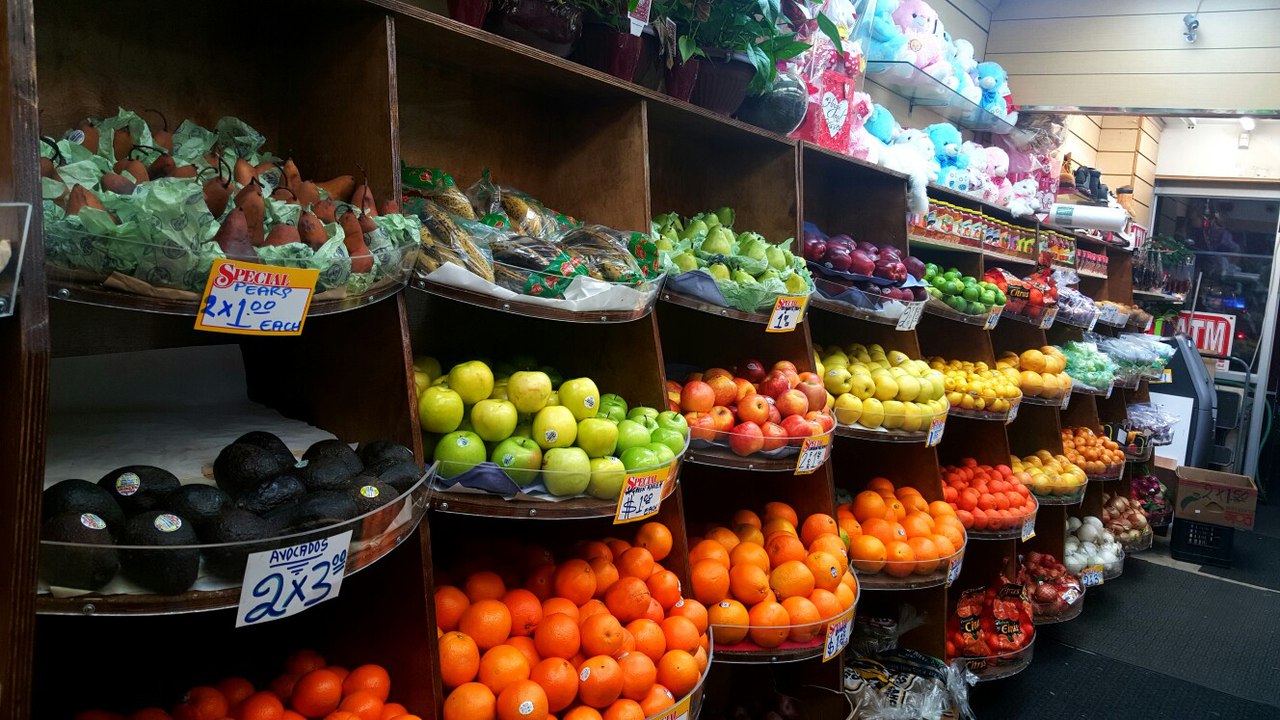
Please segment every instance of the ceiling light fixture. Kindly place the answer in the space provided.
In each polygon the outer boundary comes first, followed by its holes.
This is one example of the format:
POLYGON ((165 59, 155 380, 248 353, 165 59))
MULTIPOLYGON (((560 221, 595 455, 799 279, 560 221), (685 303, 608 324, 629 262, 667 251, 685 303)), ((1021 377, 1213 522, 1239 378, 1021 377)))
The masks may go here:
POLYGON ((1240 125, 1245 132, 1252 132, 1256 126, 1255 120, 1251 117, 1247 116, 1240 117, 1240 125))

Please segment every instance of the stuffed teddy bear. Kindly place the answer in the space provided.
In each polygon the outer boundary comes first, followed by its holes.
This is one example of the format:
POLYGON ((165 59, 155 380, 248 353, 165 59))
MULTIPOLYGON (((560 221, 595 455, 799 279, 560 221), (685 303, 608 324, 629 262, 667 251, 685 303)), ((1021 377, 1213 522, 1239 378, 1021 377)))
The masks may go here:
POLYGON ((927 212, 928 206, 927 188, 929 181, 936 176, 938 169, 933 146, 927 134, 917 129, 905 129, 895 135, 882 151, 880 164, 889 169, 906 174, 908 178, 908 206, 910 213, 921 214, 927 212))
POLYGON ((879 0, 871 20, 870 42, 868 47, 867 56, 869 60, 882 61, 895 61, 901 59, 908 40, 894 20, 893 13, 898 9, 898 0, 879 0))
POLYGON ((884 144, 890 143, 901 129, 890 111, 882 105, 875 104, 871 115, 865 123, 865 129, 873 136, 884 144))
POLYGON ((939 168, 935 177, 938 184, 961 191, 968 191, 968 176, 966 171, 968 166, 968 157, 963 151, 962 144, 963 140, 960 131, 951 123, 936 123, 925 128, 925 132, 933 144, 935 160, 939 168))
POLYGON ((952 67, 945 57, 943 38, 944 28, 936 12, 930 5, 922 0, 899 0, 898 8, 893 12, 893 19, 907 40, 903 58, 939 81, 946 83, 953 71, 952 67))
POLYGON ((991 181, 995 188, 996 194, 992 200, 995 204, 1008 205, 1012 196, 1012 183, 1007 176, 1009 171, 1010 161, 1008 153, 1004 149, 993 146, 985 149, 988 162, 988 171, 991 181))
POLYGON ((980 104, 982 97, 982 91, 974 80, 974 75, 977 64, 974 47, 971 42, 964 39, 956 39, 953 44, 952 52, 954 56, 953 63, 957 80, 956 91, 976 105, 980 104))
POLYGON ((868 131, 866 125, 874 115, 874 110, 877 106, 873 103, 870 95, 862 92, 855 92, 850 107, 850 121, 852 125, 849 141, 848 153, 854 157, 874 163, 879 163, 880 152, 885 144, 868 131))
POLYGON ((1008 206, 1009 211, 1015 216, 1030 216, 1039 211, 1039 203, 1036 197, 1038 189, 1037 183, 1033 179, 1027 178, 1012 184, 1011 197, 1008 206))
POLYGON ((977 84, 981 90, 980 106, 984 109, 998 117, 1004 118, 1008 113, 1008 108, 1003 95, 1007 85, 1007 72, 996 62, 981 62, 976 67, 977 84))
POLYGON ((968 193, 985 201, 994 203, 998 198, 998 189, 990 177, 990 159, 986 147, 971 141, 965 141, 962 145, 962 152, 967 155, 969 162, 967 170, 968 178, 968 193))

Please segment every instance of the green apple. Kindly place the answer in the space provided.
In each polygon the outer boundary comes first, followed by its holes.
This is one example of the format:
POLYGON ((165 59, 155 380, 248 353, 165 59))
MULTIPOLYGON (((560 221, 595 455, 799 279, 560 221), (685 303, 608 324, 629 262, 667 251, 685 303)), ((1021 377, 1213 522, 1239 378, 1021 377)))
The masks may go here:
POLYGON ((669 449, 673 454, 677 454, 683 451, 685 446, 685 438, 678 431, 663 427, 659 427, 651 432, 651 444, 655 443, 660 444, 669 449))
POLYGON ((497 362, 492 365, 492 370, 495 379, 495 383, 506 381, 517 369, 508 362, 497 362))
POLYGON ((600 393, 594 381, 589 378, 584 377, 569 380, 560 385, 558 389, 561 404, 572 412, 575 418, 580 421, 589 418, 595 417, 598 411, 600 402, 600 393))
POLYGON ((551 494, 560 497, 580 495, 586 490, 591 478, 591 462, 585 451, 576 447, 557 447, 544 452, 542 480, 551 494))
POLYGON ((533 433, 532 437, 544 450, 552 448, 566 448, 572 446, 577 437, 577 422, 569 409, 561 406, 548 406, 539 411, 534 418, 532 427, 533 433))
POLYGON ((452 478, 470 469, 486 460, 486 450, 482 439, 477 434, 466 431, 456 431, 444 435, 435 447, 434 458, 440 464, 439 473, 442 477, 452 478))
POLYGON ((534 413, 545 407, 553 389, 549 376, 545 373, 537 371, 519 371, 512 374, 507 383, 507 397, 515 406, 519 413, 534 413))
POLYGON ((525 371, 533 370, 538 367, 538 362, 533 356, 527 353, 518 353, 511 356, 508 360, 508 364, 516 370, 525 371))
POLYGON ((591 471, 591 478, 586 489, 586 493, 593 497, 606 500, 616 500, 620 495, 626 479, 625 465, 618 458, 610 456, 592 459, 590 463, 591 471))
POLYGON ((657 426, 656 419, 659 415, 659 411, 652 407, 644 406, 638 406, 631 408, 627 415, 627 419, 643 424, 645 427, 651 430, 657 426))
POLYGON ((462 431, 475 432, 475 429, 470 417, 469 414, 464 414, 456 430, 462 431))
POLYGON ((620 454, 633 447, 643 446, 652 441, 650 430, 640 423, 633 420, 623 420, 617 424, 618 436, 615 451, 620 454))
POLYGON ((499 443, 493 450, 490 460, 499 466, 520 487, 526 486, 535 480, 541 467, 543 455, 541 448, 529 437, 521 436, 511 436, 499 443))
POLYGON ((451 389, 433 385, 422 392, 418 400, 418 408, 420 424, 423 429, 429 432, 442 433, 452 432, 457 429, 463 417, 464 403, 459 394, 451 389))
POLYGON ((453 366, 448 375, 449 386, 461 396, 465 404, 474 404, 489 397, 493 389, 494 381, 493 373, 485 363, 477 360, 473 360, 453 366))
POLYGON ((624 398, 614 393, 608 393, 602 395, 600 399, 600 414, 604 414, 605 407, 611 407, 620 408, 622 415, 619 419, 624 419, 629 408, 627 403, 624 398))
POLYGON ((689 430, 687 420, 680 413, 673 411, 664 411, 657 416, 656 420, 658 428, 672 430, 678 432, 682 439, 687 437, 689 430))
POLYGON ((545 406, 561 406, 560 396, 558 392, 553 391, 548 397, 545 406))
POLYGON ((487 442, 493 442, 500 441, 510 436, 514 431, 517 424, 518 414, 515 405, 507 400, 485 399, 475 404, 471 409, 470 416, 475 432, 487 442))
POLYGON ((675 451, 662 442, 655 441, 648 444, 645 447, 652 451, 657 459, 657 465, 661 466, 671 463, 675 458, 675 451))
POLYGON ((556 369, 550 366, 544 365, 537 368, 537 370, 547 375, 551 380, 553 387, 559 387, 564 381, 563 375, 556 369))
POLYGON ((419 370, 414 370, 414 377, 415 393, 419 395, 426 389, 431 386, 431 377, 426 373, 419 370))
POLYGON ((442 369, 438 360, 430 356, 421 356, 413 358, 413 366, 416 371, 423 372, 432 380, 442 376, 442 369))
POLYGON ((616 424, 626 418, 627 407, 623 404, 609 403, 602 399, 601 406, 597 415, 598 418, 607 420, 616 424))
POLYGON ((508 394, 508 387, 506 379, 500 381, 496 381, 488 399, 504 400, 505 401, 509 399, 508 394))
POLYGON ((581 420, 578 425, 576 445, 586 451, 589 457, 596 458, 612 455, 615 450, 618 438, 618 428, 616 424, 606 419, 596 417, 581 420))
POLYGON ((638 469, 651 468, 659 465, 658 457, 654 451, 647 446, 635 446, 624 451, 620 454, 620 458, 625 468, 629 471, 634 471, 638 469))

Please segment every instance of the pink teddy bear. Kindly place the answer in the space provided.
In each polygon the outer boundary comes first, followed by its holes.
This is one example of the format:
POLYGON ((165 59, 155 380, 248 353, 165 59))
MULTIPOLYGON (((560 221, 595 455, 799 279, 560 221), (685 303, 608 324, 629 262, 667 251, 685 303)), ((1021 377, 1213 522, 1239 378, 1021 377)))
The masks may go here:
POLYGON ((902 31, 906 39, 906 44, 902 53, 906 59, 933 77, 945 82, 951 77, 954 71, 946 56, 944 49, 944 28, 935 10, 927 3, 922 0, 902 0, 893 14, 893 19, 902 31))
POLYGON ((997 193, 993 200, 999 204, 1007 206, 1011 200, 1013 188, 1013 184, 1008 177, 1010 160, 1007 152, 1001 148, 995 146, 986 148, 988 167, 988 173, 997 193))

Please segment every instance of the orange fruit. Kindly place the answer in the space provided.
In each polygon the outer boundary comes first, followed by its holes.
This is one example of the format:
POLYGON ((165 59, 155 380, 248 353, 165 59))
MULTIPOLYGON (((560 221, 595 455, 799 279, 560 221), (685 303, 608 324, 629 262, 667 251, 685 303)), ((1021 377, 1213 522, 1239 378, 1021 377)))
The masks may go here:
MULTIPOLYGON (((384 705, 380 720, 392 720, 408 714, 406 709, 403 705, 396 703, 386 703, 384 705)), ((293 720, 287 717, 286 720, 293 720)))
POLYGON ((737 534, 728 528, 720 527, 716 527, 709 530, 706 534, 706 539, 719 543, 726 551, 730 551, 741 541, 737 534))
POLYGON ((834 518, 828 515, 819 513, 808 516, 800 529, 800 538, 806 546, 810 545, 819 537, 823 535, 838 535, 838 526, 834 518))
POLYGON ((709 662, 708 650, 704 647, 700 646, 693 656, 698 667, 700 673, 705 673, 709 662))
POLYGON ((946 536, 939 534, 935 534, 929 537, 933 543, 937 552, 938 558, 941 560, 950 558, 956 552, 956 548, 946 536))
POLYGON ((523 680, 508 685, 497 697, 496 708, 498 720, 545 720, 549 712, 549 701, 545 692, 535 681, 523 680))
POLYGON ((706 633, 708 626, 708 613, 705 605, 695 599, 689 598, 684 598, 673 607, 667 617, 677 616, 686 618, 693 622, 699 634, 706 633))
MULTIPOLYGON (((230 708, 225 696, 217 688, 206 686, 196 686, 187 692, 183 702, 193 710, 197 720, 219 720, 226 717, 230 708)), ((309 653, 322 663, 324 662, 323 658, 311 651, 304 650, 297 653, 286 662, 286 668, 302 653, 309 653)))
POLYGON ((896 577, 904 577, 910 575, 916 571, 914 554, 910 546, 905 542, 899 540, 886 544, 887 563, 884 569, 887 573, 896 577))
POLYGON ((789 635, 790 618, 784 607, 780 603, 765 601, 750 609, 749 614, 751 628, 749 634, 752 642, 764 648, 773 648, 782 644, 789 635))
POLYGON ((711 560, 721 564, 726 570, 730 567, 729 552, 723 545, 713 540, 705 539, 698 542, 689 553, 689 561, 691 565, 704 560, 711 560))
POLYGON ((559 566, 554 574, 553 585, 556 595, 569 599, 576 605, 582 605, 592 598, 596 592, 597 582, 594 572, 587 561, 579 559, 570 559, 559 566))
POLYGON ((493 720, 496 716, 496 698, 493 692, 483 684, 476 682, 471 682, 454 689, 445 699, 443 706, 443 720, 474 720, 478 719, 493 720))
POLYGON ((467 578, 463 589, 468 597, 473 602, 486 599, 499 599, 506 593, 505 583, 497 573, 490 571, 475 572, 467 578))
POLYGON ((642 700, 657 678, 657 665, 655 661, 646 655, 638 652, 632 652, 624 655, 617 660, 623 674, 622 697, 634 700, 642 700))
POLYGON ((579 624, 575 618, 563 613, 554 613, 545 617, 535 630, 533 635, 535 646, 539 654, 545 658, 570 658, 579 652, 581 640, 579 624))
POLYGON ((868 491, 873 491, 879 494, 892 494, 896 491, 894 484, 886 478, 881 477, 877 477, 872 479, 868 482, 866 487, 868 491))
POLYGON ((607 606, 601 600, 593 599, 579 607, 579 623, 586 620, 589 616, 609 612, 607 606))
POLYGON ((660 522, 647 522, 636 532, 635 545, 649 550, 655 561, 662 562, 670 553, 673 546, 673 537, 669 529, 660 522))
POLYGON ((956 550, 962 549, 965 544, 965 534, 963 526, 959 525, 957 519, 956 524, 939 522, 935 523, 935 531, 948 539, 956 550))
POLYGON ((364 720, 361 716, 353 712, 343 710, 339 710, 325 716, 324 720, 364 720))
POLYGON ((759 515, 752 511, 743 509, 735 512, 732 519, 732 523, 735 527, 741 525, 750 525, 758 528, 762 528, 762 521, 759 515))
POLYGON ((816 589, 808 598, 818 612, 821 620, 829 620, 839 615, 844 609, 834 592, 820 589, 816 589))
POLYGON ((616 538, 604 538, 604 541, 611 551, 615 559, 632 546, 630 542, 616 538))
POLYGON ((442 682, 446 688, 453 688, 474 680, 479 669, 480 657, 478 648, 471 636, 458 632, 450 632, 441 637, 438 642, 438 652, 442 682))
MULTIPOLYGON (((289 656, 285 662, 285 672, 299 677, 314 670, 325 668, 329 663, 316 651, 309 649, 302 649, 289 656)), ((441 586, 437 591, 443 590, 446 586, 441 586)), ((189 701, 191 697, 190 691, 188 697, 189 701)))
POLYGON ((855 537, 862 534, 861 524, 851 516, 847 518, 842 518, 838 520, 838 524, 841 530, 845 532, 848 537, 855 537))
POLYGON ((513 589, 504 594, 502 601, 508 608, 512 618, 511 636, 529 636, 542 618, 543 614, 541 601, 530 591, 523 589, 513 589))
POLYGON ((733 530, 739 542, 751 542, 762 546, 764 542, 764 535, 762 531, 758 526, 749 524, 741 524, 734 527, 733 530))
POLYGON ((635 546, 627 550, 619 556, 615 563, 621 577, 631 577, 645 580, 653 573, 655 561, 651 553, 646 548, 635 546))
POLYGON ((578 605, 564 598, 554 597, 543 600, 543 614, 544 618, 550 615, 558 613, 567 615, 573 619, 575 624, 581 619, 578 605))
POLYGON ((919 537, 926 537, 933 534, 935 524, 933 518, 926 513, 916 512, 911 512, 901 521, 908 538, 919 537))
POLYGON ((682 697, 690 693, 698 682, 700 675, 696 662, 691 653, 680 650, 669 650, 660 660, 657 664, 657 681, 669 689, 672 694, 678 697, 682 697))
POLYGON ((650 690, 644 699, 640 701, 641 706, 647 717, 651 717, 675 705, 675 698, 671 692, 661 684, 655 684, 650 690))
POLYGON ((532 637, 518 636, 518 637, 509 637, 505 644, 514 647, 524 655, 531 668, 541 661, 541 657, 537 650, 536 645, 532 637))
POLYGON ((781 518, 787 520, 792 526, 799 525, 799 519, 795 510, 788 504, 781 502, 770 502, 765 504, 764 509, 763 516, 766 521, 773 518, 781 518))
POLYGON ((577 696, 578 688, 577 669, 566 659, 557 657, 544 659, 531 670, 530 679, 538 684, 546 693, 549 711, 558 712, 569 706, 577 696))
POLYGON ((563 716, 562 720, 603 720, 602 716, 596 709, 585 706, 579 706, 570 710, 563 716))
POLYGON ((254 685, 244 678, 236 677, 233 677, 222 680, 214 686, 225 698, 229 707, 233 708, 255 692, 254 685))
POLYGON ((496 599, 486 599, 475 602, 464 611, 458 626, 458 630, 472 637, 480 650, 487 650, 503 643, 510 635, 512 620, 511 613, 505 604, 496 599))
POLYGON ((773 569, 769 577, 769 583, 770 587, 780 600, 796 596, 807 596, 815 589, 815 578, 805 563, 799 560, 786 561, 773 569))
POLYGON ((607 708, 603 714, 603 720, 644 720, 646 716, 643 709, 639 703, 634 700, 624 698, 616 701, 607 708))
POLYGON ((955 516, 955 510, 948 501, 938 500, 929 503, 928 512, 936 518, 943 516, 955 516))
POLYGON ((925 575, 934 572, 938 566, 938 551, 932 541, 926 537, 914 537, 909 539, 907 543, 916 561, 915 573, 925 575))
POLYGON ((579 698, 584 704, 597 708, 604 708, 616 701, 621 694, 623 679, 621 668, 614 658, 603 655, 597 655, 586 660, 579 669, 579 698))
POLYGON ((732 596, 747 606, 751 606, 765 599, 770 589, 769 584, 769 575, 754 564, 743 564, 732 567, 729 574, 730 580, 730 591, 732 596))
POLYGON ((144 708, 135 712, 128 716, 127 720, 172 720, 169 713, 159 708, 152 707, 150 708, 144 708))
POLYGON ((693 597, 705 605, 715 603, 725 598, 730 588, 728 557, 726 552, 724 564, 715 559, 703 559, 693 562, 691 569, 691 586, 693 597))
POLYGON ((358 690, 344 696, 339 705, 339 711, 345 711, 362 720, 380 720, 381 714, 384 704, 384 700, 378 697, 374 691, 366 690, 358 690))
POLYGON ((607 562, 613 561, 613 554, 607 544, 601 541, 595 540, 584 540, 574 545, 574 557, 590 562, 596 559, 602 559, 607 562))
POLYGON ((770 567, 776 567, 786 562, 796 560, 802 560, 807 553, 804 545, 796 536, 782 534, 772 536, 766 540, 765 548, 770 561, 770 567))
MULTIPOLYGON (((282 699, 290 697, 299 676, 291 674, 283 674, 272 680, 267 689, 282 699)), ((225 717, 226 711, 221 715, 215 717, 217 718, 225 717)))
POLYGON ((499 693, 512 683, 529 678, 531 669, 525 656, 518 649, 508 645, 499 645, 485 652, 481 659, 478 674, 478 680, 494 692, 499 693))
POLYGON ((529 575, 524 587, 534 593, 539 599, 544 601, 551 597, 554 593, 553 579, 557 567, 553 564, 544 564, 536 567, 529 575))
POLYGON ((329 669, 315 670, 300 677, 294 687, 290 702, 293 709, 306 716, 324 716, 337 709, 343 694, 343 678, 329 669))
POLYGON ((645 581, 634 577, 625 577, 618 580, 605 595, 605 604, 610 612, 621 622, 628 623, 644 616, 648 609, 651 596, 650 591, 645 581))
POLYGON ((666 650, 666 636, 660 624, 647 618, 642 618, 634 621, 626 626, 626 630, 631 633, 635 641, 635 652, 646 655, 652 660, 657 661, 666 650))
MULTIPOLYGON (((667 614, 657 600, 651 597, 650 605, 645 617, 656 622, 661 621, 667 614)), ((674 605, 668 610, 674 610, 674 605)))
POLYGON ((789 534, 798 537, 798 533, 793 523, 783 518, 773 518, 766 521, 761 529, 761 534, 764 538, 766 542, 773 535, 777 533, 789 534))
POLYGON ((673 649, 679 649, 691 652, 696 648, 701 632, 690 618, 681 616, 673 616, 665 619, 661 625, 666 641, 666 647, 668 652, 673 649))
POLYGON ((581 651, 589 656, 597 656, 601 655, 615 657, 620 653, 623 643, 623 629, 617 618, 607 613, 600 613, 584 619, 580 624, 581 640, 581 651))
MULTIPOLYGON (((830 553, 822 551, 817 551, 809 554, 803 563, 812 575, 814 587, 832 590, 839 582, 844 569, 836 557, 830 553)), ((787 597, 807 596, 811 591, 803 593, 793 593, 787 597)))
POLYGON ((664 611, 668 610, 681 598, 681 585, 678 577, 674 572, 667 570, 661 570, 650 576, 645 582, 652 598, 657 601, 664 611))
POLYGON ((865 534, 865 523, 874 518, 883 520, 887 507, 884 497, 878 492, 874 490, 865 490, 857 494, 854 498, 852 506, 852 511, 856 520, 864 525, 865 534))
POLYGON ((727 599, 719 603, 711 606, 708 610, 710 621, 717 645, 732 645, 740 643, 746 638, 750 625, 749 613, 745 605, 737 600, 727 599))
POLYGON ((868 536, 876 538, 886 545, 894 540, 892 524, 882 518, 871 518, 861 523, 861 528, 864 536, 868 536))
POLYGON ((762 545, 753 542, 745 541, 734 548, 730 555, 730 562, 731 568, 743 565, 751 565, 759 568, 767 573, 771 569, 770 558, 768 553, 762 545))
MULTIPOLYGON (((233 716, 238 720, 282 720, 285 710, 284 706, 280 698, 270 692, 262 691, 253 694, 246 698, 233 709, 233 716)), ((320 670, 313 672, 325 672, 320 670)), ((294 709, 298 710, 296 704, 294 709)), ((136 720, 143 720, 141 717, 136 720)), ((336 710, 336 701, 334 705, 336 710)))
POLYGON ((613 563, 602 558, 597 558, 590 561, 589 563, 596 577, 596 590, 594 594, 594 598, 601 598, 608 590, 621 576, 617 568, 613 563))
POLYGON ((820 622, 822 618, 817 608, 812 601, 807 598, 798 596, 785 599, 781 604, 787 612, 792 628, 789 634, 790 641, 801 643, 806 643, 812 641, 822 629, 820 622))
POLYGON ((835 595, 840 605, 842 610, 846 610, 854 606, 857 598, 853 588, 846 584, 842 583, 836 588, 835 595))
MULTIPOLYGON (((470 599, 459 589, 453 586, 445 585, 438 587, 434 595, 434 603, 437 625, 441 630, 448 632, 456 629, 462 614, 470 604, 470 599)), ((312 669, 320 669, 312 667, 301 671, 287 670, 291 673, 299 675, 304 674, 312 669)), ((287 662, 286 669, 291 665, 287 662)))

